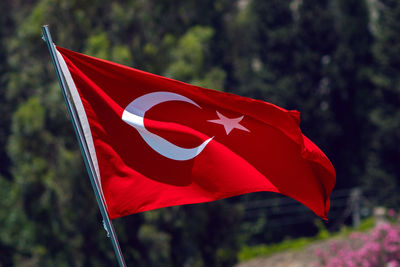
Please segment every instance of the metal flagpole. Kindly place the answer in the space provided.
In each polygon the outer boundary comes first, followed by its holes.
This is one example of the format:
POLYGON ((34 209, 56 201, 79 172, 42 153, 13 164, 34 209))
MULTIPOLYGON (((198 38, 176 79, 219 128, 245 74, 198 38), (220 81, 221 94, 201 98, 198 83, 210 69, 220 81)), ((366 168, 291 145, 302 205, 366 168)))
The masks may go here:
POLYGON ((106 209, 105 201, 101 193, 99 181, 91 158, 89 155, 89 151, 87 143, 84 136, 82 127, 76 110, 69 98, 70 95, 67 90, 66 82, 62 74, 59 62, 58 63, 55 47, 47 24, 42 27, 43 36, 42 37, 48 47, 51 57, 58 79, 65 102, 76 134, 81 151, 89 176, 93 190, 94 191, 103 220, 103 226, 107 232, 107 236, 110 237, 116 257, 120 267, 126 267, 125 263, 119 244, 115 231, 106 209))

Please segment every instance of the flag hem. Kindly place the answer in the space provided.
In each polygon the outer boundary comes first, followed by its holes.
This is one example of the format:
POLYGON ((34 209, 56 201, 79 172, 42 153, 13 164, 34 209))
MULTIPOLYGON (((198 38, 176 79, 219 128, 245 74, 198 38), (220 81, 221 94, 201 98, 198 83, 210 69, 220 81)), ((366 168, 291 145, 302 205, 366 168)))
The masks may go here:
MULTIPOLYGON (((77 89, 74 82, 71 74, 61 53, 58 51, 56 45, 55 47, 57 56, 60 66, 61 70, 67 84, 68 90, 72 99, 72 101, 77 112, 78 118, 83 131, 85 140, 89 151, 89 155, 92 162, 94 166, 95 174, 96 172, 95 178, 99 186, 100 193, 103 199, 105 199, 101 185, 101 179, 97 157, 93 139, 88 120, 85 110, 77 89)), ((107 204, 105 203, 105 204, 107 208, 107 204)))

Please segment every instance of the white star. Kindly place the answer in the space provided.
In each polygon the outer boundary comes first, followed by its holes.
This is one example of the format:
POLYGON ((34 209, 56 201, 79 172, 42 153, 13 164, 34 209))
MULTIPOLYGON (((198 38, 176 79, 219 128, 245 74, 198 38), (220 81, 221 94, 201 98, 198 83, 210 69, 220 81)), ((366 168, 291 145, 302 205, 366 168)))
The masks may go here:
POLYGON ((243 119, 244 116, 243 116, 236 118, 228 118, 216 111, 217 115, 218 115, 219 119, 213 120, 208 120, 208 122, 210 122, 223 125, 225 129, 227 135, 235 128, 249 132, 250 132, 248 129, 238 123, 243 119))

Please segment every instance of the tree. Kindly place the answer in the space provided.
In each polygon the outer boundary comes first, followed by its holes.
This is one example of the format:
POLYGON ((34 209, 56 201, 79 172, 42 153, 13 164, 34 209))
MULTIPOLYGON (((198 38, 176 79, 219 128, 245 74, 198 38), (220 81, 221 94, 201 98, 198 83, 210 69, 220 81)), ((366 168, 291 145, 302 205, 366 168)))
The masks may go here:
MULTIPOLYGON (((0 175, 5 177, 10 178, 10 174, 8 169, 9 163, 9 159, 7 155, 5 147, 10 130, 9 131, 12 111, 12 106, 7 99, 6 90, 0 90, 0 103, 2 103, 0 106, 0 112, 2 115, 0 118, 0 127, 2 130, 0 133, 0 175)), ((7 74, 8 66, 6 58, 7 58, 7 53, 5 41, 6 39, 5 37, 9 35, 12 30, 13 26, 11 22, 10 13, 1 16, 0 21, 0 62, 2 62, 0 69, 0 88, 5 88, 7 83, 7 74)), ((9 2, 5 1, 0 3, 0 7, 2 10, 6 10, 10 9, 9 2)))
POLYGON ((369 13, 365 1, 361 0, 343 1, 339 0, 333 7, 336 19, 335 26, 339 41, 336 50, 332 56, 328 74, 330 95, 329 105, 333 114, 333 118, 336 123, 336 128, 334 134, 333 142, 329 144, 331 148, 331 158, 336 167, 338 178, 337 182, 339 187, 351 187, 357 185, 365 171, 365 160, 368 149, 368 145, 370 138, 370 125, 368 119, 368 113, 371 107, 371 100, 370 96, 373 91, 373 85, 370 77, 373 71, 372 43, 373 39, 368 29, 369 21, 369 13))
POLYGON ((393 207, 399 207, 400 203, 400 199, 398 195, 392 193, 399 189, 400 184, 398 183, 400 170, 399 166, 396 162, 400 155, 399 143, 400 139, 399 128, 400 130, 400 112, 398 107, 400 106, 400 79, 398 74, 398 70, 400 66, 400 38, 398 33, 400 28, 397 22, 400 18, 400 5, 399 1, 381 0, 376 2, 371 8, 376 19, 373 24, 374 35, 376 36, 376 41, 374 47, 374 53, 377 63, 377 72, 373 76, 373 80, 376 90, 369 96, 374 102, 374 108, 369 114, 371 122, 374 128, 372 141, 367 160, 367 172, 365 178, 365 184, 368 190, 373 190, 377 203, 384 203, 393 207))

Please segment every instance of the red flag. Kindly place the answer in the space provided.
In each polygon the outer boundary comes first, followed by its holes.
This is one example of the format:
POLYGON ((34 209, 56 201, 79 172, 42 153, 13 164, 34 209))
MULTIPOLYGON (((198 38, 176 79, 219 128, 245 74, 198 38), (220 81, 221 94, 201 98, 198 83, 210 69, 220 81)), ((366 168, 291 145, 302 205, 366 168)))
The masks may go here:
POLYGON ((205 202, 257 191, 271 191, 281 193, 297 200, 307 206, 319 216, 326 219, 329 206, 329 196, 335 184, 335 171, 329 160, 318 147, 302 134, 299 127, 300 117, 298 111, 289 111, 265 102, 194 86, 74 52, 57 46, 59 60, 82 123, 92 159, 95 165, 109 213, 111 219, 135 213, 169 206, 205 202))

